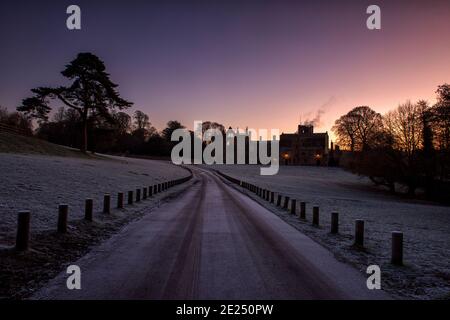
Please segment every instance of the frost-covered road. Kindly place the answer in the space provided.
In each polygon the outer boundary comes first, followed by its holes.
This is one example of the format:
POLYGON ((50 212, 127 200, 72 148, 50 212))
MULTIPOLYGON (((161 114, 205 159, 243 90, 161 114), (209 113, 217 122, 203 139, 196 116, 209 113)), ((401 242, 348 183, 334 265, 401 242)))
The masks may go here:
POLYGON ((36 299, 250 299, 310 299, 387 298, 382 292, 369 291, 366 287, 366 279, 356 270, 339 262, 325 249, 246 196, 230 187, 214 174, 196 169, 195 177, 198 181, 177 200, 162 206, 142 219, 130 224, 118 234, 75 263, 81 267, 81 290, 68 290, 66 286, 67 273, 63 272, 32 297, 36 299))

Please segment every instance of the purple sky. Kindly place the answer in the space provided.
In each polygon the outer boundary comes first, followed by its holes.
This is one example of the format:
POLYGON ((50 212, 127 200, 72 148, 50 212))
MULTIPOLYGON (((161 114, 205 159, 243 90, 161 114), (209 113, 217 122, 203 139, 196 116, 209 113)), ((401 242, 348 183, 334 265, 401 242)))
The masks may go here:
POLYGON ((13 109, 36 86, 65 84, 60 72, 80 51, 91 51, 104 60, 113 80, 118 83, 121 94, 136 104, 129 112, 139 109, 149 114, 151 122, 160 130, 168 120, 179 120, 191 129, 193 120, 211 120, 235 127, 276 128, 286 132, 294 131, 301 115, 303 120, 314 118, 318 110, 323 110, 318 130, 329 130, 335 119, 357 105, 368 105, 382 113, 407 100, 427 99, 433 104, 437 85, 450 82, 450 0, 418 1, 205 1, 201 2, 139 1, 14 1, 2 0, 0 4, 0 71, 0 105, 13 109), (70 31, 65 28, 66 7, 71 4, 80 5, 82 12, 82 31, 70 31), (366 27, 366 7, 377 3, 382 9, 382 31, 369 31, 366 27))

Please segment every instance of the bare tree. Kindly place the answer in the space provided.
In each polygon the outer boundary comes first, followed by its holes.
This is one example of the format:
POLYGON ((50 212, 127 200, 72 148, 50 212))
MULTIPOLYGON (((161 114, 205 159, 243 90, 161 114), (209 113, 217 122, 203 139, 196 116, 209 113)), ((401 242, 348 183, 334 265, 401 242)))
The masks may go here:
POLYGON ((134 124, 136 129, 139 130, 147 129, 151 126, 148 115, 143 112, 139 110, 136 110, 133 117, 134 119, 134 124))
POLYGON ((384 118, 384 123, 386 130, 390 133, 393 138, 394 144, 394 148, 403 152, 409 157, 413 156, 415 152, 423 147, 422 112, 423 110, 419 104, 414 104, 409 101, 398 106, 398 108, 387 113, 384 118))
POLYGON ((338 140, 337 142, 342 146, 348 148, 352 151, 362 151, 370 148, 371 144, 374 143, 382 127, 382 116, 367 106, 360 106, 353 109, 345 115, 338 119, 332 129, 337 136, 338 140))

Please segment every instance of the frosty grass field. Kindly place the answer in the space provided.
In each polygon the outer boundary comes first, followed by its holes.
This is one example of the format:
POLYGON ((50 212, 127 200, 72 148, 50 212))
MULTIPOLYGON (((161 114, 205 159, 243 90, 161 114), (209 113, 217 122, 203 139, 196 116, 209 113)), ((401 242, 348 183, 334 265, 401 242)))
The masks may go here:
MULTIPOLYGON (((382 287, 395 296, 423 299, 449 297, 450 285, 450 208, 427 202, 407 199, 376 188, 369 181, 338 168, 312 167, 281 167, 279 174, 272 176, 259 176, 259 166, 223 165, 211 167, 232 176, 307 203, 307 221, 302 221, 280 209, 249 194, 283 219, 333 252, 337 258, 346 261, 364 272, 368 265, 377 264, 382 268, 382 287), (395 267, 390 264, 391 231, 404 231, 405 247, 404 251, 405 267, 395 267), (355 219, 365 219, 365 251, 352 248, 355 219), (330 215, 334 210, 340 213, 340 235, 329 235, 330 215), (315 204, 320 207, 320 228, 311 227, 312 208, 315 204)), ((58 203, 67 203, 70 207, 70 220, 83 218, 84 199, 92 197, 99 212, 104 193, 111 193, 113 204, 117 192, 124 192, 156 183, 168 179, 186 176, 187 171, 168 162, 149 160, 113 157, 94 159, 0 153, 0 245, 10 245, 14 240, 17 212, 21 210, 32 210, 32 231, 55 230, 58 203)))
POLYGON ((104 193, 111 193, 112 206, 115 206, 117 192, 125 192, 157 183, 165 180, 187 176, 188 172, 184 169, 176 167, 167 161, 160 161, 126 158, 112 157, 95 159, 75 158, 50 156, 9 154, 0 153, 0 246, 13 239, 16 228, 18 210, 30 210, 32 215, 31 226, 33 232, 43 231, 48 229, 55 230, 58 204, 64 203, 69 205, 69 219, 79 219, 84 217, 84 200, 91 197, 94 201, 95 210, 100 211, 104 193))
POLYGON ((366 178, 362 178, 338 168, 290 166, 281 166, 279 174, 272 176, 260 176, 258 166, 230 165, 218 165, 214 168, 234 177, 257 185, 307 203, 307 221, 304 222, 263 201, 263 205, 269 208, 285 220, 329 249, 339 258, 353 264, 363 272, 369 264, 377 264, 381 266, 383 287, 395 295, 421 299, 449 297, 450 289, 450 208, 432 203, 405 199, 374 187, 366 178), (391 231, 404 231, 404 267, 394 267, 390 265, 391 231), (365 220, 365 251, 360 251, 352 247, 354 230, 354 222, 357 218, 365 220), (340 236, 330 236, 330 217, 333 210, 340 213, 340 236), (311 227, 312 206, 320 206, 320 228, 311 227))

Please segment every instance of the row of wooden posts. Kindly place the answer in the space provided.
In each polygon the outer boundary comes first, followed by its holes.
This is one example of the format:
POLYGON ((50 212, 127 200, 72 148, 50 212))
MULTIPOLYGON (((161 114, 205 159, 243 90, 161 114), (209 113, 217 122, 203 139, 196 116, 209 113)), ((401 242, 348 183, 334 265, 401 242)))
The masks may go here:
MULTIPOLYGON (((239 185, 267 201, 286 210, 293 215, 297 215, 297 200, 281 194, 255 185, 229 176, 219 171, 217 171, 221 176, 234 183, 239 185)), ((391 263, 397 265, 403 265, 403 233, 399 231, 392 231, 391 258, 391 263)), ((356 247, 363 248, 364 246, 364 220, 359 219, 355 221, 355 230, 354 243, 356 247)), ((339 234, 339 212, 331 212, 331 219, 330 234, 339 234)), ((312 211, 312 226, 319 227, 319 206, 313 206, 312 211)), ((306 221, 306 202, 299 202, 300 210, 298 215, 299 219, 306 221)))
MULTIPOLYGON (((185 182, 192 178, 192 172, 191 175, 187 177, 163 182, 145 187, 136 189, 135 191, 128 191, 127 196, 127 204, 131 205, 135 202, 139 202, 168 189, 174 186, 185 182)), ((21 251, 25 251, 29 248, 31 211, 20 211, 18 215, 18 224, 16 238, 16 250, 21 251)), ((66 233, 67 229, 69 208, 68 204, 60 204, 58 208, 57 233, 66 233)), ((87 221, 93 221, 93 213, 94 204, 93 199, 90 198, 85 200, 85 206, 84 219, 87 221)), ((102 212, 105 214, 111 214, 111 194, 105 194, 103 200, 103 208, 102 212)), ((124 209, 124 193, 120 191, 117 195, 117 209, 124 209)))

